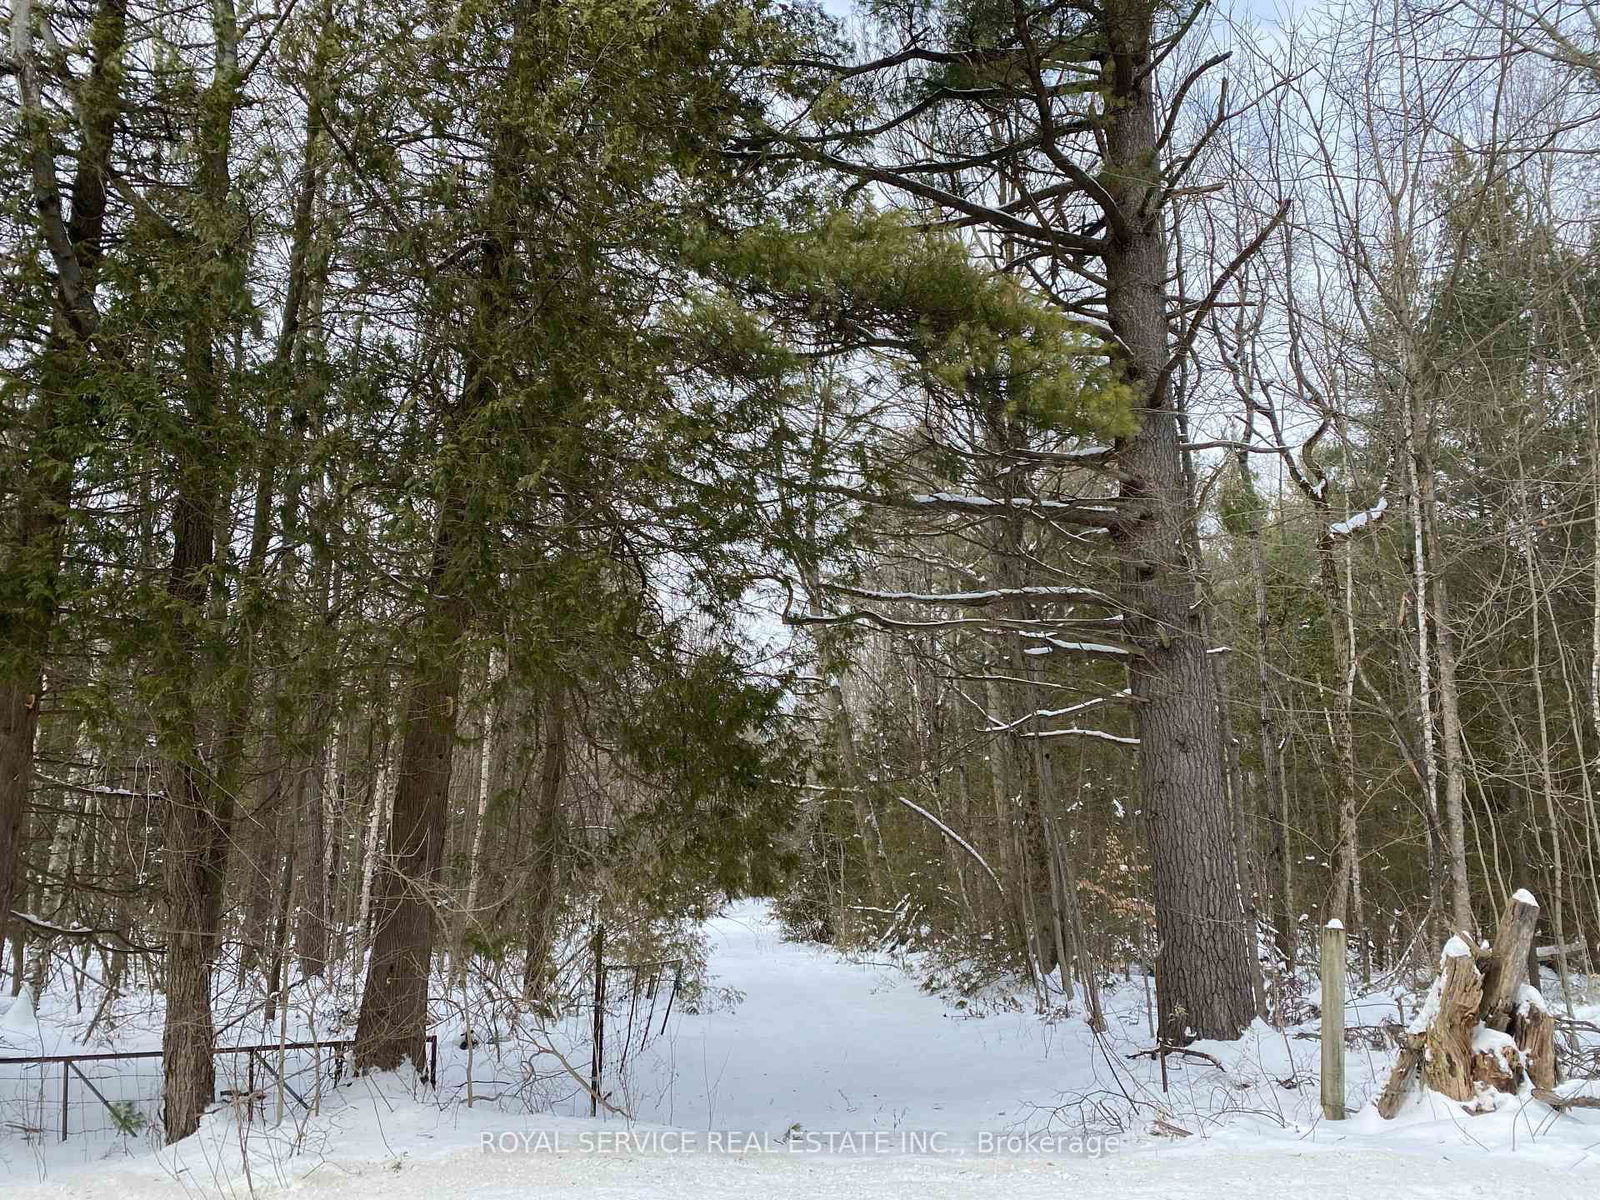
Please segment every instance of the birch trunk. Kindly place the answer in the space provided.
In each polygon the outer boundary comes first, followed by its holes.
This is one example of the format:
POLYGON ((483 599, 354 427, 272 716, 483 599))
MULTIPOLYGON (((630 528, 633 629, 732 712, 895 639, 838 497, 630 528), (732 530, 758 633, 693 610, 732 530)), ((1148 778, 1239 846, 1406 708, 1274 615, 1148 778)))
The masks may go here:
POLYGON ((461 924, 454 949, 458 965, 452 973, 458 985, 464 977, 467 933, 479 924, 478 899, 483 872, 482 861, 486 821, 495 780, 495 758, 497 750, 497 728, 502 714, 495 690, 505 674, 503 651, 491 651, 485 679, 486 696, 484 700, 480 740, 476 803, 467 866, 468 875, 461 924))

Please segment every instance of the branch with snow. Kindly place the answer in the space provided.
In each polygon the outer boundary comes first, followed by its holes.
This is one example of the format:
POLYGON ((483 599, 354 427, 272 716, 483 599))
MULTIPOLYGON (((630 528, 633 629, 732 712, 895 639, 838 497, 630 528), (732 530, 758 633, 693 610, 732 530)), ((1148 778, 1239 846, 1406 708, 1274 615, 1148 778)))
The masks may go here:
POLYGON ((89 942, 103 950, 150 954, 166 953, 163 947, 146 945, 133 942, 118 930, 110 929, 98 929, 82 926, 57 924, 34 914, 12 909, 10 916, 12 920, 45 937, 89 942))
POLYGON ((834 625, 854 623, 865 623, 890 631, 921 632, 931 630, 978 626, 986 633, 1029 630, 1045 627, 1096 627, 1107 623, 1099 620, 1061 618, 951 617, 929 620, 912 620, 889 617, 871 610, 857 609, 838 614, 807 613, 787 614, 782 619, 789 625, 834 625))
POLYGON ((980 853, 967 841, 931 812, 903 796, 896 795, 896 799, 903 805, 922 816, 942 831, 947 837, 966 851, 987 873, 1001 896, 1005 895, 1004 889, 997 875, 980 853))
POLYGON ((1131 690, 1126 688, 1114 693, 1097 697, 1059 709, 1040 709, 1017 718, 1009 722, 992 724, 984 728, 983 732, 990 733, 1007 732, 1020 726, 1036 720, 1057 718, 1079 712, 1131 696, 1131 690))
POLYGON ((1026 648, 1023 653, 1030 656, 1042 656, 1057 652, 1118 657, 1132 657, 1140 655, 1140 651, 1130 646, 1105 642, 1068 641, 1043 634, 1024 632, 1022 636, 1044 640, 1045 645, 1026 648))
POLYGON ((910 502, 913 506, 951 511, 961 511, 988 515, 1008 511, 1100 530, 1111 530, 1120 526, 1121 518, 1114 504, 1102 502, 1088 503, 1024 497, 994 498, 945 492, 911 495, 910 502))
POLYGON ((1070 586, 1029 586, 964 592, 936 593, 887 592, 851 587, 839 584, 826 584, 829 590, 857 598, 881 601, 923 604, 937 604, 968 607, 989 605, 1006 599, 1051 600, 1106 604, 1115 604, 1113 598, 1096 589, 1070 586))
POLYGON ((1329 525, 1329 533, 1336 537, 1346 537, 1369 525, 1375 524, 1387 513, 1388 501, 1386 497, 1380 496, 1373 507, 1353 514, 1344 520, 1329 525))
POLYGON ((145 792, 102 785, 85 785, 55 778, 36 772, 37 779, 44 784, 83 794, 143 800, 165 800, 165 793, 160 791, 145 792))
POLYGON ((1071 727, 1063 729, 1021 733, 1020 737, 1042 739, 1073 736, 1087 737, 1112 743, 1138 747, 1141 741, 1138 737, 1119 735, 1102 730, 1087 728, 1071 727))

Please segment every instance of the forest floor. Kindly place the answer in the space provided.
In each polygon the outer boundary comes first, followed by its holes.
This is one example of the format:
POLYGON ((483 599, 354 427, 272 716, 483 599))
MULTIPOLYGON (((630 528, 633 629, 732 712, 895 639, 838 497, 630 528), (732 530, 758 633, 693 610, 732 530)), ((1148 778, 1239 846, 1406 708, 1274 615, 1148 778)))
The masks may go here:
MULTIPOLYGON (((74 1082, 71 1136, 59 1140, 59 1068, 0 1069, 0 1193, 8 1200, 117 1197, 121 1200, 290 1192, 336 1200, 509 1199, 554 1194, 622 1200, 825 1197, 1228 1197, 1418 1196, 1575 1197, 1600 1187, 1600 1111, 1557 1115, 1526 1096, 1478 1117, 1436 1096, 1418 1096, 1394 1122, 1382 1122, 1367 1104, 1392 1060, 1378 1025, 1413 1013, 1414 1001, 1397 986, 1352 1001, 1346 1020, 1357 1035, 1346 1059, 1353 1118, 1336 1124, 1317 1119, 1317 1021, 1279 1032, 1259 1023, 1239 1042, 1194 1047, 1216 1059, 1169 1057, 1165 1090, 1155 1061, 1128 1057, 1150 1046, 1143 981, 1136 976, 1106 996, 1111 1029, 1098 1039, 1077 1016, 1047 1020, 997 994, 964 1003, 919 987, 913 962, 784 942, 764 906, 745 904, 706 924, 713 988, 698 1004, 642 1016, 648 997, 613 998, 607 1097, 630 1115, 588 1119, 588 1099, 549 1052, 534 1060, 554 1069, 527 1072, 527 1042, 511 1031, 469 1053, 461 1045, 461 1018, 441 1021, 438 1089, 387 1076, 322 1091, 315 1116, 269 1093, 249 1122, 228 1108, 212 1114, 197 1136, 161 1150, 147 1127, 150 1060, 85 1066, 97 1089, 124 1112, 122 1132, 104 1124, 105 1107, 74 1082)), ((33 1012, 0 1014, 0 1055, 68 1051, 91 1017, 70 996, 48 994, 33 1012)), ((224 1044, 324 1035, 350 1000, 336 982, 295 1008, 294 1023, 223 1036, 224 1044)), ((587 1070, 587 1015, 549 1033, 547 1046, 587 1070)), ((110 1044, 142 1050, 158 1042, 158 1012, 123 1018, 110 1044)))

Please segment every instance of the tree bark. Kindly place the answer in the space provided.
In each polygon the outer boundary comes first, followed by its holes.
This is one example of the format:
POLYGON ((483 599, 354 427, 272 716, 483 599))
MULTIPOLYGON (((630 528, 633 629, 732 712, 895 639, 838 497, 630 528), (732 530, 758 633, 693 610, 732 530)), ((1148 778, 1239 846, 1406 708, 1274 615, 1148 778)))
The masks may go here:
MULTIPOLYGON (((304 766, 297 789, 299 818, 296 827, 300 843, 296 853, 299 869, 299 899, 294 936, 295 951, 302 975, 308 978, 321 976, 328 962, 327 877, 325 827, 325 765, 320 756, 304 766)), ((324 747, 322 756, 330 752, 324 747)))
MULTIPOLYGON (((854 726, 844 692, 843 681, 849 666, 848 658, 841 646, 839 629, 824 624, 815 631, 820 671, 824 682, 823 697, 837 766, 838 782, 850 799, 866 886, 863 904, 876 905, 888 898, 881 857, 881 843, 877 831, 877 819, 870 805, 867 777, 860 767, 854 726)), ((827 599, 815 564, 802 564, 801 572, 811 612, 827 612, 827 599)))
POLYGON ((279 861, 279 833, 284 771, 277 739, 270 735, 264 740, 258 777, 254 785, 255 801, 237 822, 235 838, 239 847, 239 862, 236 872, 236 892, 242 893, 244 911, 240 953, 240 983, 266 963, 268 942, 271 935, 279 861))
POLYGON ((534 817, 532 858, 528 883, 529 904, 523 993, 530 1002, 541 1001, 548 986, 557 913, 561 896, 561 845, 563 821, 562 793, 566 772, 569 692, 564 688, 555 688, 545 704, 543 742, 534 817))
POLYGON ((515 315, 513 289, 518 267, 517 240, 525 221, 522 175, 531 154, 519 100, 543 84, 533 24, 541 0, 522 0, 512 6, 509 59, 501 80, 485 198, 478 229, 479 270, 463 347, 464 370, 460 398, 442 415, 444 450, 429 583, 409 685, 388 846, 373 898, 374 941, 357 1030, 356 1070, 395 1069, 407 1058, 420 1069, 427 1017, 428 979, 436 934, 435 903, 439 893, 458 703, 465 664, 464 638, 471 618, 470 581, 481 576, 481 519, 475 514, 471 436, 474 423, 498 403, 508 356, 507 333, 515 315))
POLYGON ((1355 675, 1355 654, 1352 597, 1341 583, 1334 542, 1326 527, 1331 513, 1324 504, 1317 509, 1322 526, 1317 547, 1319 575, 1335 650, 1335 667, 1339 676, 1331 717, 1339 788, 1336 800, 1337 834, 1331 894, 1324 917, 1338 920, 1348 927, 1352 925, 1352 907, 1359 906, 1359 848, 1357 818, 1356 772, 1352 716, 1355 675))
POLYGON ((460 642, 467 621, 464 600, 444 591, 455 569, 463 502, 455 486, 448 486, 435 540, 430 594, 438 598, 421 635, 422 641, 409 690, 386 852, 378 863, 372 899, 374 930, 370 963, 358 1017, 356 1070, 396 1070, 407 1059, 419 1070, 424 1069, 428 990, 455 733, 455 717, 462 672, 460 642))
POLYGON ((467 935, 480 924, 479 899, 483 878, 483 855, 489 809, 496 783, 496 765, 499 748, 498 729, 507 715, 495 692, 506 673, 501 650, 491 651, 485 674, 481 724, 478 749, 477 791, 466 864, 467 880, 460 924, 452 950, 454 961, 451 974, 456 987, 463 978, 470 951, 467 944, 467 935))
POLYGON ((215 345, 236 305, 228 263, 236 257, 237 219, 229 207, 232 125, 242 82, 237 53, 239 33, 232 0, 214 0, 212 8, 213 76, 199 100, 196 238, 183 244, 192 257, 195 287, 192 312, 184 332, 184 379, 187 423, 170 446, 177 476, 172 527, 173 542, 159 668, 169 687, 157 705, 158 744, 167 774, 167 802, 164 808, 164 881, 168 905, 167 1004, 163 1035, 164 1125, 169 1143, 193 1134, 214 1093, 213 1026, 209 994, 220 920, 248 684, 237 684, 229 690, 218 742, 206 749, 205 691, 219 677, 217 648, 204 643, 215 616, 211 592, 219 520, 229 478, 218 398, 224 394, 215 345))
MULTIPOLYGON (((1295 963, 1297 916, 1294 905, 1293 876, 1288 819, 1288 797, 1279 751, 1280 735, 1277 723, 1278 700, 1269 665, 1271 622, 1267 598, 1265 558, 1259 514, 1253 514, 1248 535, 1251 558, 1256 631, 1258 738, 1271 831, 1271 861, 1276 904, 1272 922, 1278 950, 1291 971, 1295 963)), ((1249 467, 1240 457, 1239 469, 1247 474, 1249 467)))
POLYGON ((1110 325, 1125 349, 1124 373, 1142 411, 1141 430, 1116 448, 1126 506, 1117 536, 1128 635, 1140 651, 1131 664, 1131 686, 1139 736, 1139 782, 1149 837, 1159 950, 1157 997, 1162 1039, 1181 1043, 1196 1037, 1235 1039, 1254 1017, 1251 956, 1238 889, 1235 847, 1231 838, 1213 679, 1199 622, 1195 564, 1189 561, 1187 488, 1181 460, 1179 426, 1167 383, 1172 344, 1166 316, 1168 255, 1159 202, 1161 183, 1150 63, 1154 7, 1145 0, 1108 0, 1105 10, 1109 47, 1105 179, 1121 218, 1109 234, 1104 260, 1110 325))

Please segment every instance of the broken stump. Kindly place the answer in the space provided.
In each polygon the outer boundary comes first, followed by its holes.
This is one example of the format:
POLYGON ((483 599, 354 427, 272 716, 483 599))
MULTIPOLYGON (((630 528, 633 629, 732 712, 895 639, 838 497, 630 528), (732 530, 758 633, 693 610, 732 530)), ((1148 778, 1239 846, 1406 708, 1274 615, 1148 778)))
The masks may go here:
POLYGON ((1528 980, 1527 965, 1540 911, 1537 902, 1527 890, 1518 890, 1508 901, 1491 945, 1477 948, 1465 935, 1450 938, 1441 955, 1440 973, 1401 1044, 1399 1056, 1377 1104, 1381 1117, 1392 1118, 1418 1078, 1430 1089, 1480 1112, 1494 1107, 1496 1094, 1516 1094, 1526 1080, 1542 1091, 1555 1084, 1554 1024, 1540 993, 1528 980))

